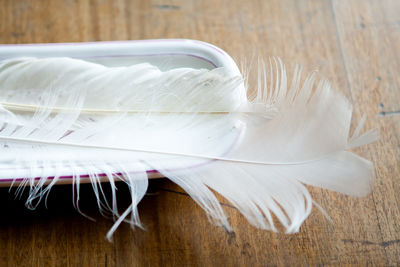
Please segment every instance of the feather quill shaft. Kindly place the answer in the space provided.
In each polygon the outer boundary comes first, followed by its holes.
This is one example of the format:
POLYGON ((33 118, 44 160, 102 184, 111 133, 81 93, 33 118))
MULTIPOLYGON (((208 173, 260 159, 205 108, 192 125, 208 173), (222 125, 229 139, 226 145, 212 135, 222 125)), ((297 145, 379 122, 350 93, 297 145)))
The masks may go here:
MULTIPOLYGON (((232 158, 228 157, 197 154, 181 153, 171 151, 153 150, 144 149, 138 148, 131 148, 110 146, 106 146, 85 144, 66 142, 47 141, 38 139, 24 138, 10 137, 6 137, 0 136, 0 140, 13 142, 17 142, 21 143, 42 145, 63 146, 68 146, 80 148, 91 149, 108 150, 112 150, 132 152, 139 152, 155 154, 163 154, 175 156, 181 156, 193 158, 197 158, 211 160, 215 160, 226 161, 236 163, 245 163, 259 165, 298 165, 310 163, 321 160, 335 154, 341 151, 333 151, 328 154, 324 155, 323 157, 305 161, 295 162, 277 162, 257 161, 253 161, 239 160, 232 158)), ((376 141, 375 132, 371 132, 371 139, 366 144, 376 141)), ((358 147, 357 146, 350 144, 349 147, 358 147)))
MULTIPOLYGON (((258 113, 257 111, 236 110, 226 111, 222 110, 216 111, 209 110, 191 111, 179 111, 157 110, 128 110, 106 109, 89 109, 83 108, 78 110, 82 114, 102 115, 119 114, 141 113, 145 113, 147 114, 152 113, 165 114, 178 113, 183 114, 187 113, 206 114, 245 114, 252 115, 258 113)), ((49 110, 53 113, 64 112, 75 112, 77 109, 62 107, 54 107, 46 106, 30 105, 14 103, 0 103, 0 105, 10 111, 29 112, 36 112, 40 110, 49 110)), ((268 113, 262 115, 265 116, 269 116, 268 113)))

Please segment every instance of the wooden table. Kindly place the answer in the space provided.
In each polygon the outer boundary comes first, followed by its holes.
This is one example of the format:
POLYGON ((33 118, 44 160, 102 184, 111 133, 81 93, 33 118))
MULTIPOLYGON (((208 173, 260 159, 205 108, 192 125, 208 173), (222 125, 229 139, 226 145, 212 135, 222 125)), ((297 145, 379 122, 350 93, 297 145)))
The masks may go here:
MULTIPOLYGON (((209 224, 204 212, 178 187, 165 179, 152 181, 147 195, 139 206, 141 217, 146 229, 132 231, 128 225, 122 225, 115 234, 113 244, 103 238, 113 222, 99 215, 90 186, 82 186, 81 210, 98 221, 94 222, 82 216, 72 207, 71 186, 55 187, 49 197, 47 210, 42 204, 36 212, 25 209, 23 200, 17 200, 4 189, 0 189, 0 266, 247 266, 340 265, 400 265, 400 179, 399 175, 400 143, 400 0, 339 0, 307 1, 303 0, 265 1, 218 0, 208 1, 155 1, 104 0, 98 1, 46 1, 2 0, 0 4, 0 43, 76 42, 157 38, 192 38, 212 43, 224 49, 240 62, 253 56, 280 56, 291 67, 295 63, 302 63, 306 70, 317 70, 332 82, 334 87, 344 92, 354 102, 354 116, 357 121, 364 112, 368 115, 367 127, 380 129, 381 141, 358 150, 359 154, 373 161, 376 166, 376 179, 374 191, 368 197, 357 199, 319 189, 310 189, 314 198, 333 219, 331 224, 316 208, 298 234, 290 235, 272 233, 252 228, 234 208, 225 208, 236 231, 229 235, 222 229, 209 224)), ((130 203, 127 188, 119 185, 121 207, 130 203)))

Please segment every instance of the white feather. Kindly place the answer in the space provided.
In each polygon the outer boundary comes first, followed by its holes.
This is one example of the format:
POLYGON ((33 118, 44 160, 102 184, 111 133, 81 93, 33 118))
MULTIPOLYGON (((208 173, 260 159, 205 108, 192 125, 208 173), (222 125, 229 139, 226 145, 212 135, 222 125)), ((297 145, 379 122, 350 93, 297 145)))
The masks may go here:
POLYGON ((312 199, 303 183, 357 196, 366 195, 371 189, 373 173, 372 163, 344 150, 374 141, 377 137, 376 132, 371 131, 361 135, 362 121, 349 142, 349 132, 352 107, 342 95, 332 90, 327 82, 321 81, 315 86, 315 75, 310 76, 300 85, 300 70, 296 69, 292 84, 288 86, 285 68, 280 60, 274 60, 269 75, 263 68, 259 77, 257 93, 252 101, 247 100, 243 78, 227 76, 223 69, 210 70, 176 69, 164 72, 146 63, 127 67, 109 68, 96 64, 69 58, 19 58, 0 62, 0 140, 1 144, 0 167, 8 166, 15 169, 14 178, 26 178, 19 186, 29 185, 30 189, 27 206, 33 209, 63 175, 72 175, 75 187, 74 202, 79 211, 79 183, 82 175, 87 175, 92 183, 100 211, 105 214, 111 213, 117 221, 107 235, 109 240, 121 221, 128 221, 133 226, 141 226, 136 207, 147 188, 147 171, 156 170, 184 188, 207 213, 211 221, 230 230, 230 226, 222 208, 211 190, 215 190, 228 200, 255 226, 276 231, 275 216, 289 233, 296 232, 311 211, 312 199), (120 215, 117 207, 114 179, 126 181, 131 190, 132 205, 120 215), (108 203, 102 189, 100 176, 106 176, 112 187, 112 204, 108 203), (47 187, 48 177, 54 177, 47 187), (130 213, 131 219, 125 220, 130 213))

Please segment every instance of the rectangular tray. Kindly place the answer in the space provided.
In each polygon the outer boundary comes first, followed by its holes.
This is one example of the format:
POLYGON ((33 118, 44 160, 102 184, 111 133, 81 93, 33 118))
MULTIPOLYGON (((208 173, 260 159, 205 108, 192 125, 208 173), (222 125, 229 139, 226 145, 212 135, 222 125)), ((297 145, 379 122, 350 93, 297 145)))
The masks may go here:
MULTIPOLYGON (((235 62, 225 51, 211 44, 195 40, 181 39, 154 39, 152 40, 118 41, 110 42, 70 43, 36 44, 0 45, 0 60, 16 57, 29 56, 42 58, 47 57, 68 57, 81 59, 111 67, 132 65, 147 62, 152 64, 164 71, 170 69, 182 67, 213 69, 215 68, 224 67, 228 75, 240 75, 240 72, 235 62)), ((23 179, 7 178, 0 178, 0 187, 5 186, 10 186, 15 179, 14 185, 18 185, 23 179)), ((61 176, 58 184, 72 184, 71 176, 61 176)), ((148 173, 149 178, 159 178, 163 176, 154 170, 150 170, 148 173)), ((11 177, 11 173, 15 174, 16 170, 0 170, 3 174, 9 172, 11 177)), ((80 182, 90 182, 89 178, 83 175, 80 182)), ((53 177, 49 177, 49 182, 52 178, 53 177)))

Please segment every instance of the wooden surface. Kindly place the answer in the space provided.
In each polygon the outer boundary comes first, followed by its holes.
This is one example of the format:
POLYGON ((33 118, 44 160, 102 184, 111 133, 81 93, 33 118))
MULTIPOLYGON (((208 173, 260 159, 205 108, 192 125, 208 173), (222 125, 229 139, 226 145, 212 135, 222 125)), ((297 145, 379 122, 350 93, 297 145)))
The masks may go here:
MULTIPOLYGON (((113 221, 99 216, 90 186, 83 186, 81 203, 83 211, 98 220, 94 223, 73 210, 70 185, 55 187, 49 197, 47 210, 43 205, 36 211, 28 211, 21 200, 16 199, 4 189, 0 189, 0 266, 224 266, 365 265, 394 266, 400 264, 400 179, 399 175, 400 143, 400 1, 361 0, 301 1, 297 0, 269 1, 214 0, 210 1, 131 1, 127 0, 105 1, 38 1, 0 0, 0 43, 70 42, 159 38, 193 38, 216 44, 239 60, 257 55, 280 56, 286 63, 302 63, 308 71, 316 69, 353 100, 356 120, 365 112, 368 116, 367 127, 377 127, 383 134, 379 142, 357 150, 360 154, 376 163, 376 181, 373 193, 367 197, 359 199, 317 189, 310 189, 314 198, 332 218, 332 224, 316 209, 302 227, 299 234, 291 235, 270 233, 252 228, 233 208, 225 207, 235 229, 234 234, 228 234, 222 229, 209 224, 204 212, 178 187, 165 179, 152 181, 147 195, 139 206, 141 218, 147 229, 131 231, 129 225, 122 225, 116 232, 113 243, 107 242, 104 237, 113 221)), ((129 205, 129 193, 121 184, 119 190, 121 207, 129 205)))

